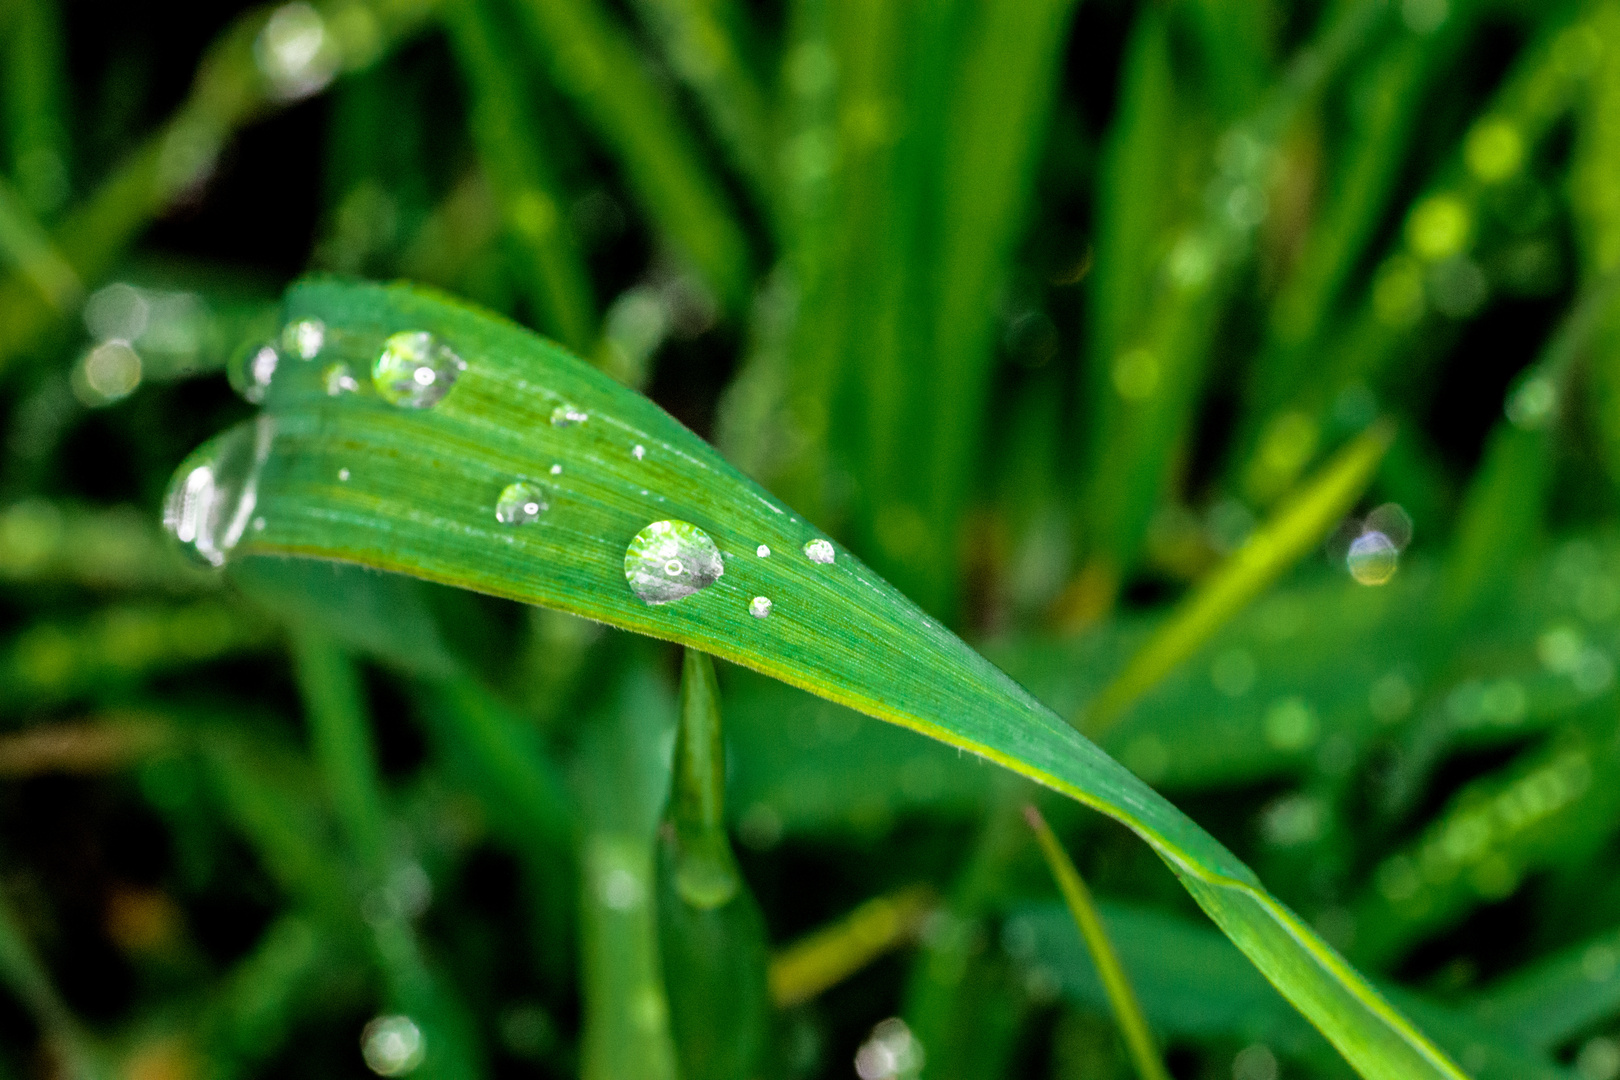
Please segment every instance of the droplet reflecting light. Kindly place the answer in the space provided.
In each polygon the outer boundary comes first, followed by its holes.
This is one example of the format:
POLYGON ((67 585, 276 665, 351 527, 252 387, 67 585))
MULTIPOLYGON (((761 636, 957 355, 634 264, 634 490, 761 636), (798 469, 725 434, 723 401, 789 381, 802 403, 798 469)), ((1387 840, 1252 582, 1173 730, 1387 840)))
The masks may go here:
POLYGON ((506 486, 500 493, 496 503, 495 513, 498 523, 509 525, 518 525, 536 523, 549 506, 544 489, 537 485, 524 482, 516 482, 506 486))
POLYGON ((764 596, 757 596, 752 599, 749 606, 750 614, 759 619, 767 618, 771 613, 773 605, 771 600, 764 596))
POLYGON ((421 1065, 426 1053, 426 1041, 418 1025, 407 1015, 378 1016, 367 1024, 362 1033, 361 1042, 362 1055, 368 1068, 380 1076, 393 1077, 407 1075, 421 1065))
POLYGON ((213 567, 221 566, 241 537, 251 519, 256 501, 258 475, 270 451, 274 435, 274 423, 268 416, 233 428, 196 450, 175 475, 164 501, 164 526, 194 559, 213 567))
POLYGON ((428 408, 434 406, 448 394, 460 373, 466 368, 465 362, 430 332, 423 331, 405 331, 389 336, 373 366, 372 379, 379 395, 392 404, 410 408, 428 408))
POLYGON ((589 419, 589 414, 571 405, 559 405, 553 409, 550 419, 552 425, 558 427, 568 427, 585 422, 589 419))
POLYGON ((627 547, 624 564, 626 578, 633 592, 648 605, 659 605, 680 600, 711 585, 724 575, 724 566, 716 545, 704 531, 689 522, 667 520, 652 523, 636 534, 627 547))
POLYGON ((1399 551, 1395 543, 1385 533, 1369 529, 1351 543, 1346 559, 1347 566, 1353 578, 1359 583, 1365 585, 1382 585, 1390 580, 1398 569, 1399 551))
POLYGON ((818 538, 807 542, 804 546, 805 555, 813 562, 824 565, 833 563, 836 557, 835 550, 830 542, 822 538, 818 538))

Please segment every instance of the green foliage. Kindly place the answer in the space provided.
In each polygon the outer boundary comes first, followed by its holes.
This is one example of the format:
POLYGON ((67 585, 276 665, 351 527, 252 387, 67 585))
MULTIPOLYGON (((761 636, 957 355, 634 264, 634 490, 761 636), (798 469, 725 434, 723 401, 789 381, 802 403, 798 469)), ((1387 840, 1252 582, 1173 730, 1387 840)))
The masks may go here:
POLYGON ((497 1076, 878 1078, 1411 1076, 1620 1077, 1620 684, 1620 5, 1611 0, 1324 0, 1303 4, 1209 0, 302 0, 198 15, 0 0, 0 773, 0 1074, 228 1080, 258 1076, 497 1076))

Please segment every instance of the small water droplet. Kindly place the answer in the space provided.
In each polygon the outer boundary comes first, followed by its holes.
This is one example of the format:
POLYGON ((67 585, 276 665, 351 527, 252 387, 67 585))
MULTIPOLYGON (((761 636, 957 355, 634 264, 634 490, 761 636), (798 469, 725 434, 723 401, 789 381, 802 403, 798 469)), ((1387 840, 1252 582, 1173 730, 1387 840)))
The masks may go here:
POLYGON ((813 562, 824 565, 831 564, 835 561, 835 551, 830 542, 825 539, 819 538, 807 542, 804 546, 805 555, 813 562))
POLYGON ((560 475, 563 471, 563 466, 560 464, 553 464, 550 468, 550 475, 560 475))
POLYGON ((423 331, 405 331, 393 335, 387 339, 373 366, 372 379, 379 395, 391 404, 411 408, 426 408, 434 406, 448 394, 460 373, 466 368, 465 362, 431 333, 423 331))
POLYGON ((640 444, 636 444, 632 450, 632 457, 639 461, 644 459, 646 451, 644 446, 640 444))
POLYGON ((338 478, 340 482, 347 482, 350 478, 351 474, 349 468, 341 468, 338 473, 338 478))
POLYGON ((627 547, 624 563, 625 575, 632 591, 648 605, 657 605, 677 601, 711 585, 724 574, 723 562, 713 540, 700 528, 685 521, 659 521, 648 525, 635 536, 627 547))
POLYGON ((770 615, 773 605, 771 600, 764 596, 757 596, 752 599, 749 606, 750 614, 756 618, 763 619, 770 615))
POLYGON ((262 516, 258 516, 253 519, 251 527, 256 532, 261 532, 265 529, 267 524, 266 519, 262 516))
POLYGON ((326 331, 324 323, 318 319, 305 319, 288 324, 283 330, 281 337, 281 348, 287 353, 304 360, 312 360, 318 355, 325 343, 326 331))
POLYGON ((1353 578, 1362 585, 1381 585, 1390 580, 1398 569, 1399 551, 1395 543, 1383 533, 1374 530, 1365 532, 1351 543, 1347 556, 1347 566, 1353 578))
POLYGON ((552 425, 558 427, 569 427, 589 420, 588 413, 582 411, 571 405, 559 405, 553 409, 550 419, 552 425))
POLYGON ((770 548, 764 544, 760 544, 756 549, 756 555, 761 558, 766 558, 770 556, 770 548))
POLYGON ((338 396, 344 393, 357 392, 360 387, 349 366, 344 363, 336 363, 326 368, 322 376, 325 392, 330 396, 338 396))
POLYGON ((229 381, 238 394, 250 403, 259 404, 264 401, 280 359, 280 354, 274 345, 261 342, 246 346, 232 356, 227 367, 229 381))
POLYGON ((177 471, 164 500, 163 522, 167 531, 181 543, 189 556, 209 566, 220 567, 249 524, 256 502, 258 475, 271 450, 275 423, 266 415, 257 420, 236 426, 195 451, 177 471))
POLYGON ((498 522, 509 525, 531 524, 539 520, 542 514, 550 508, 545 490, 538 485, 524 482, 516 482, 506 486, 499 494, 496 504, 495 514, 498 522))

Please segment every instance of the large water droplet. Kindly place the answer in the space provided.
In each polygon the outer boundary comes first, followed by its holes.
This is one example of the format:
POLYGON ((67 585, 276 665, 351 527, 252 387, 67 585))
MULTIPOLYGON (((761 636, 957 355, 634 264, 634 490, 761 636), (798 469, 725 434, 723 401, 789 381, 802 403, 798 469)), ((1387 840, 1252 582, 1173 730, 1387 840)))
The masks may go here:
POLYGON ((813 562, 820 564, 832 564, 835 560, 835 551, 831 543, 825 539, 819 538, 807 542, 804 546, 805 555, 813 562))
POLYGON ((648 525, 635 536, 627 547, 624 564, 625 575, 633 592, 648 605, 664 604, 682 599, 711 585, 723 575, 724 569, 720 553, 711 538, 697 526, 683 521, 659 521, 648 525))
POLYGON ((500 493, 496 503, 495 513, 498 523, 510 525, 518 525, 534 523, 550 508, 545 491, 541 486, 525 482, 516 482, 506 486, 500 493))
POLYGON ((383 399, 397 406, 412 408, 428 408, 434 406, 448 394, 458 376, 466 367, 466 363, 434 335, 425 331, 405 331, 393 335, 387 339, 374 364, 372 378, 377 391, 383 399))
POLYGON ((761 619, 767 618, 771 614, 773 603, 769 598, 764 596, 756 596, 751 600, 749 610, 754 617, 761 619))
POLYGON ((271 449, 275 423, 266 415, 254 421, 236 426, 195 451, 175 474, 164 502, 163 518, 166 529, 181 543, 189 555, 205 565, 221 566, 248 526, 256 501, 258 475, 271 449))
POLYGON ((1363 585, 1382 585, 1391 579, 1398 568, 1399 551, 1395 543, 1383 533, 1374 530, 1365 532, 1351 543, 1347 556, 1347 566, 1353 578, 1363 585))

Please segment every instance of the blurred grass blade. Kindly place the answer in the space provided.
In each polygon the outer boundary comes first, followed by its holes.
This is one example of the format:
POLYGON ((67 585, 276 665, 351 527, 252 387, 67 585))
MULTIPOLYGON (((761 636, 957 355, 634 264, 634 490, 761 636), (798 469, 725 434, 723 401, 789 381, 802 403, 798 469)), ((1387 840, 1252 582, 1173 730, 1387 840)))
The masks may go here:
POLYGON ((1612 1019, 1620 1009, 1620 932, 1612 929, 1533 962, 1490 982, 1472 997, 1471 1008, 1481 1022, 1504 1032, 1532 1047, 1551 1052, 1580 1033, 1612 1019))
POLYGON ((7 168, 31 213, 48 216, 59 208, 70 192, 69 95, 65 45, 58 0, 10 0, 0 11, 0 104, 4 109, 0 124, 7 141, 7 168))
POLYGON ((502 31, 487 0, 447 0, 444 17, 463 75, 471 92, 471 126, 483 169, 500 200, 508 234, 519 253, 519 272, 538 326, 577 352, 585 355, 593 344, 596 320, 586 268, 564 221, 565 200, 552 170, 545 161, 532 117, 526 114, 524 89, 509 48, 503 48, 502 31))
MULTIPOLYGON (((324 322, 328 362, 343 358, 369 371, 390 335, 428 333, 468 366, 431 351, 422 371, 444 372, 451 391, 430 408, 399 407, 368 391, 330 396, 315 364, 279 366, 260 422, 228 432, 182 464, 169 500, 172 521, 212 549, 338 558, 550 606, 704 650, 980 755, 1118 819, 1150 844, 1214 920, 1367 1077, 1457 1077, 1456 1068, 1214 839, 844 551, 840 551, 653 404, 517 327, 411 288, 312 282, 290 292, 286 316, 324 322), (692 564, 664 563, 701 588, 675 603, 646 603, 626 584, 643 548, 632 543, 651 524, 668 520, 691 523, 644 535, 645 545, 667 536, 692 564), (496 500, 515 483, 536 507, 529 523, 497 520, 496 500)), ((404 336, 387 353, 392 358, 425 340, 404 336)), ((382 391, 409 401, 385 376, 382 391)))
POLYGON ((769 984, 772 1001, 782 1009, 809 1001, 858 972, 876 959, 914 939, 936 902, 931 886, 914 885, 868 900, 835 922, 789 944, 772 957, 769 969, 769 984))
POLYGON ((38 223, 16 190, 4 180, 0 178, 0 262, 15 268, 36 288, 40 297, 60 312, 71 311, 82 297, 82 285, 73 267, 56 249, 50 237, 38 223))
POLYGON ((1142 695, 1193 654, 1224 625, 1326 537, 1352 507, 1374 475, 1394 436, 1391 424, 1376 424, 1347 446, 1252 535, 1182 603, 1084 712, 1079 726, 1094 738, 1108 729, 1142 695))
POLYGON ((770 1023, 765 926, 759 907, 736 865, 725 827, 726 756, 721 727, 719 690, 709 656, 689 648, 684 657, 669 806, 660 844, 658 910, 664 979, 683 1080, 745 1080, 757 1074, 767 1042, 770 1023))
POLYGON ((1168 1080, 1169 1076, 1155 1046, 1135 992, 1103 925, 1083 879, 1047 823, 1033 805, 1025 805, 1024 814, 1037 839, 1049 869, 1057 883, 1106 991, 1133 1065, 1142 1080, 1168 1080))
POLYGON ((105 714, 91 721, 38 725, 0 736, 0 777, 13 778, 52 773, 93 774, 114 771, 173 748, 180 739, 174 725, 159 713, 130 712, 105 714))
POLYGON ((58 1066, 69 1080, 106 1080, 108 1073, 103 1064, 99 1051, 61 997, 24 933, 10 900, 0 895, 0 979, 32 1015, 58 1066))
POLYGON ((649 77, 635 45, 599 0, 515 0, 538 51, 545 57, 560 88, 568 94, 621 163, 629 183, 655 225, 706 280, 728 310, 739 311, 746 299, 750 256, 745 237, 721 191, 708 172, 680 118, 649 77))

